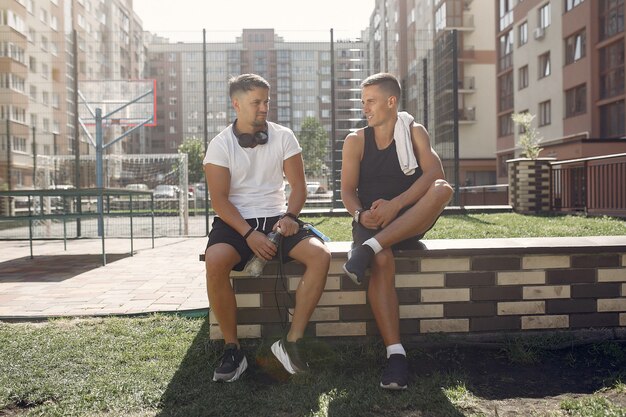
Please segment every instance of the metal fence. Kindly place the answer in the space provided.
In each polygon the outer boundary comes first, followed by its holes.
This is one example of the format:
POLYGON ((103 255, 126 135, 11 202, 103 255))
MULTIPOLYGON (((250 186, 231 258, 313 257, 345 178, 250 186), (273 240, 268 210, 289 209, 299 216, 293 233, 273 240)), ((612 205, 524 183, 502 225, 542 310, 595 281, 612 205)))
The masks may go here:
POLYGON ((626 217, 626 153, 605 156, 563 161, 558 161, 551 163, 551 209, 556 212, 570 213, 579 212, 592 215, 602 215, 626 217))
MULTIPOLYGON (((9 115, 0 125, 0 187, 7 189, 39 189, 49 187, 88 187, 94 182, 94 150, 79 127, 78 93, 87 81, 102 80, 102 96, 110 81, 126 79, 151 79, 156 87, 154 126, 139 128, 109 149, 105 155, 106 187, 144 187, 156 191, 157 185, 177 186, 177 199, 188 208, 169 219, 174 226, 163 227, 168 235, 188 234, 201 235, 208 233, 208 221, 204 215, 210 212, 210 199, 203 188, 204 180, 200 160, 207 142, 236 118, 228 97, 228 79, 232 76, 249 72, 260 74, 270 82, 272 103, 269 118, 292 129, 302 145, 306 176, 310 193, 305 208, 343 208, 340 195, 341 152, 345 135, 365 125, 360 103, 360 82, 377 71, 389 71, 399 76, 403 89, 402 107, 428 128, 433 146, 442 159, 448 180, 458 187, 458 126, 456 32, 449 32, 435 42, 424 42, 428 32, 414 34, 412 56, 388 59, 364 40, 341 37, 340 31, 325 31, 326 40, 290 41, 290 33, 275 33, 273 29, 246 29, 224 42, 222 33, 200 32, 187 37, 198 41, 171 42, 164 36, 153 35, 141 46, 138 39, 124 40, 124 47, 114 47, 123 33, 109 32, 105 38, 79 33, 39 33, 26 44, 24 62, 29 68, 28 77, 14 89, 0 89, 0 103, 20 102, 24 111, 9 115), (173 169, 174 162, 156 162, 170 154, 174 159, 181 144, 196 139, 204 145, 198 154, 189 153, 187 179, 183 182, 180 171, 173 169), (194 226, 178 228, 184 215, 192 215, 194 226), (394 59, 409 59, 409 65, 402 65, 394 59)), ((110 135, 124 134, 129 127, 109 123, 110 135)), ((92 86, 89 93, 98 95, 92 86)))

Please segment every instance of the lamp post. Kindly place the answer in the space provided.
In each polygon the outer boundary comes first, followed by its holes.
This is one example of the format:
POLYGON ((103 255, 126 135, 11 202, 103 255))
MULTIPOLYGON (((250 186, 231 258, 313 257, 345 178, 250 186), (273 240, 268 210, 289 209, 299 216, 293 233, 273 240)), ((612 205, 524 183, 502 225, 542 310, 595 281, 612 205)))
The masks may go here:
POLYGON ((37 159, 36 138, 36 126, 32 126, 32 141, 33 163, 33 177, 32 179, 33 189, 36 189, 36 181, 37 163, 37 159))
POLYGON ((57 138, 58 134, 57 130, 52 132, 53 138, 53 145, 54 165, 54 187, 56 188, 58 184, 57 183, 57 151, 58 153, 57 146, 57 138))

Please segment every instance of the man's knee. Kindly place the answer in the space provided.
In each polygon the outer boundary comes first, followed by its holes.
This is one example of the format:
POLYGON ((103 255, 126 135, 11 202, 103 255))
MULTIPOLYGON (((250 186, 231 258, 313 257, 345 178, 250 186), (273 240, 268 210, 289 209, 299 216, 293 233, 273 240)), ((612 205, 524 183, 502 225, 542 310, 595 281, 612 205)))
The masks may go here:
POLYGON ((295 247, 289 255, 294 259, 304 265, 307 269, 312 267, 313 268, 328 270, 332 257, 331 253, 327 246, 322 243, 315 238, 311 238, 303 241, 295 247))
POLYGON ((434 181, 430 188, 431 193, 435 196, 437 200, 443 203, 449 202, 453 195, 454 191, 448 182, 442 179, 437 179, 439 180, 434 181))
POLYGON ((391 249, 385 249, 375 255, 371 265, 378 270, 382 272, 389 271, 391 267, 395 265, 395 258, 391 249))
POLYGON ((231 271, 234 266, 238 261, 238 256, 235 252, 234 254, 226 248, 220 247, 222 245, 216 245, 207 248, 205 252, 205 264, 207 281, 216 281, 222 279, 228 279, 231 271))

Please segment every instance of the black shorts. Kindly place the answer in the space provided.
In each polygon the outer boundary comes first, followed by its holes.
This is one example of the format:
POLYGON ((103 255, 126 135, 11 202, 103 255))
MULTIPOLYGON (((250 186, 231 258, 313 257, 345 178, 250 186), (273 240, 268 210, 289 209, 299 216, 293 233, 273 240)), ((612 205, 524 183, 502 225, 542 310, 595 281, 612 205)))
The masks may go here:
MULTIPOLYGON (((352 221, 352 231, 353 241, 352 246, 354 247, 363 244, 367 240, 375 236, 380 230, 366 228, 359 223, 352 221)), ((392 246, 392 250, 400 250, 419 249, 422 245, 420 241, 423 237, 425 233, 412 237, 397 243, 392 246)))
MULTIPOLYGON (((208 240, 207 248, 218 243, 225 243, 231 245, 240 255, 241 261, 234 266, 233 270, 238 271, 242 271, 249 259, 253 256, 253 252, 247 244, 245 239, 239 233, 220 218, 215 216, 208 240)), ((281 242, 282 262, 288 262, 292 260, 288 255, 291 250, 301 241, 308 238, 313 237, 319 238, 314 233, 307 229, 302 228, 303 222, 297 233, 291 236, 283 238, 281 242)), ((245 219, 249 225, 257 230, 267 234, 271 231, 275 223, 279 220, 279 216, 272 216, 274 217, 245 219)))

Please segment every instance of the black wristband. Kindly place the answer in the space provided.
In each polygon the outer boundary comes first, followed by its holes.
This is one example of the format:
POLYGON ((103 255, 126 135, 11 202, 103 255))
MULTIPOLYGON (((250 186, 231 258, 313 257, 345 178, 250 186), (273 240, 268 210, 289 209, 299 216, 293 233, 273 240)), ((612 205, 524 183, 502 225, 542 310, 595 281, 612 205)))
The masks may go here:
POLYGON ((244 236, 243 237, 245 241, 255 230, 254 226, 253 228, 252 226, 244 236))
POLYGON ((297 221, 299 217, 291 213, 287 212, 285 213, 284 213, 280 216, 280 220, 281 219, 285 217, 289 217, 292 218, 292 219, 297 221))

